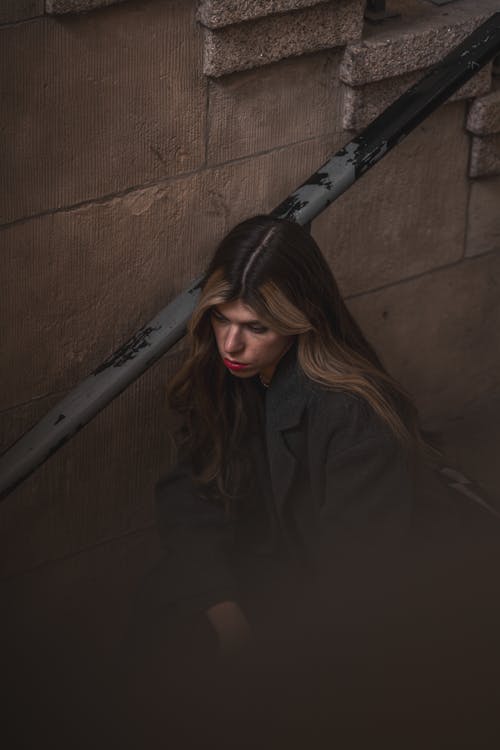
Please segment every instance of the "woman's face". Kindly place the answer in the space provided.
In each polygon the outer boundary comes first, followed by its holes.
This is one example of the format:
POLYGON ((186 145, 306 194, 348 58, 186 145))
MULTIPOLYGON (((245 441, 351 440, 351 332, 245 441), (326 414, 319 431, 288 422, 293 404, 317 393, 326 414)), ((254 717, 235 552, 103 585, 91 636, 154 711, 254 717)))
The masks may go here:
POLYGON ((212 307, 211 321, 219 352, 225 365, 232 374, 239 377, 251 377, 259 374, 265 382, 270 382, 278 362, 291 345, 294 336, 284 336, 269 328, 259 320, 258 314, 241 300, 237 300, 212 307))

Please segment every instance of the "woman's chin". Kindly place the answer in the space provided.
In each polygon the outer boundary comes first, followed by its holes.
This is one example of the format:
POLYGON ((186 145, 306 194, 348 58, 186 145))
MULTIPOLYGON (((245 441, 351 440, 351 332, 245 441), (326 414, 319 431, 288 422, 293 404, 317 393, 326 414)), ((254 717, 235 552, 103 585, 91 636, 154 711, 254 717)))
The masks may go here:
POLYGON ((229 373, 234 376, 240 378, 249 378, 255 376, 257 373, 255 368, 250 368, 242 370, 234 370, 227 368, 229 373))

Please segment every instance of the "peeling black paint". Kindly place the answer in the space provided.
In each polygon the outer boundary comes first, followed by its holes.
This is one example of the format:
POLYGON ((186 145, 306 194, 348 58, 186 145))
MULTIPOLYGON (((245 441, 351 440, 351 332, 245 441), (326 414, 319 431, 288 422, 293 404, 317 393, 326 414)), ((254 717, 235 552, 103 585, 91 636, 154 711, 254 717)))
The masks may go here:
POLYGON ((94 370, 93 374, 96 375, 111 367, 121 367, 137 356, 140 350, 151 345, 147 338, 153 331, 161 329, 159 327, 152 327, 148 326, 141 329, 109 358, 94 370))
POLYGON ((318 171, 311 176, 306 182, 305 184, 312 185, 326 185, 328 182, 328 173, 324 172, 318 171))
POLYGON ((306 201, 301 201, 297 199, 293 196, 289 196, 273 213, 277 213, 281 218, 288 219, 293 219, 296 214, 309 203, 306 201))
POLYGON ((300 224, 310 222, 323 210, 381 159, 391 149, 403 141, 405 137, 497 54, 500 49, 500 13, 496 13, 435 66, 420 80, 391 105, 361 133, 337 152, 282 203, 273 211, 272 215, 296 221, 300 224))
POLYGON ((203 284, 205 276, 201 276, 198 280, 188 291, 189 294, 192 295, 198 292, 201 288, 203 284))
POLYGON ((47 453, 43 461, 47 460, 53 455, 73 437, 86 425, 82 424, 79 424, 74 427, 66 434, 61 437, 50 449, 47 453))

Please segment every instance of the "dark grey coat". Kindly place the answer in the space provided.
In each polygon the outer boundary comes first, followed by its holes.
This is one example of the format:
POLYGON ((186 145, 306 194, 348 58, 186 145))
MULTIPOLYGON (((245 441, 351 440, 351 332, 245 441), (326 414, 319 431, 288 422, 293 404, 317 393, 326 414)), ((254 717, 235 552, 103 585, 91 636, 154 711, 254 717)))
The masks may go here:
MULTIPOLYGON (((412 476, 404 451, 389 430, 362 399, 345 393, 325 389, 306 378, 297 365, 295 353, 292 349, 282 360, 266 393, 265 410, 265 445, 261 435, 252 436, 248 448, 254 458, 256 479, 265 475, 269 466, 271 503, 274 509, 278 536, 286 557, 295 570, 322 571, 331 561, 334 565, 350 551, 404 544, 410 529, 415 502, 412 476)), ((223 510, 200 498, 192 481, 188 465, 181 465, 162 479, 157 488, 157 516, 160 533, 167 549, 168 589, 172 602, 183 602, 189 607, 203 609, 218 601, 238 598, 238 585, 235 579, 238 540, 248 517, 228 517, 223 510)), ((250 493, 262 493, 266 490, 256 482, 250 493)), ((254 505, 263 505, 265 498, 257 497, 254 505)))

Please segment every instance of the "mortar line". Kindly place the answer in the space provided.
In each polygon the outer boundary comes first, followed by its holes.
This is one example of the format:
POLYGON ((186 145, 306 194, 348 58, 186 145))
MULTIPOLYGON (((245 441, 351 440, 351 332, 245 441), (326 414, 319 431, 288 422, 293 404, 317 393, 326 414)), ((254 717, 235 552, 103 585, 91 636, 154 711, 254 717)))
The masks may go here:
MULTIPOLYGON (((66 388, 49 392, 39 395, 35 395, 29 399, 0 409, 0 416, 6 415, 10 412, 13 412, 20 408, 22 408, 36 402, 49 398, 59 396, 63 397, 75 388, 75 384, 71 383, 66 388)), ((177 357, 182 350, 179 350, 175 352, 168 350, 157 362, 165 362, 167 359, 177 357)), ((88 370, 86 370, 84 376, 91 374, 88 370)), ((133 387, 131 383, 129 387, 133 387)))
POLYGON ((46 16, 45 10, 44 12, 38 15, 23 19, 20 19, 16 21, 8 21, 1 23, 0 21, 0 31, 7 28, 11 28, 27 23, 35 21, 40 19, 44 19, 46 16))
POLYGON ((204 156, 204 169, 208 168, 208 158, 209 142, 210 126, 209 122, 210 112, 210 80, 204 75, 205 79, 206 96, 205 103, 205 114, 204 137, 204 145, 205 149, 204 156))
POLYGON ((115 536, 102 539, 87 546, 53 559, 44 560, 28 568, 10 574, 0 579, 0 586, 5 583, 37 572, 44 568, 61 563, 84 554, 89 551, 92 551, 115 541, 121 540, 135 535, 139 535, 145 531, 154 528, 156 524, 152 521, 144 526, 124 532, 115 536))
POLYGON ((166 187, 177 182, 210 170, 214 171, 223 167, 237 165, 256 158, 265 156, 304 144, 312 142, 320 138, 326 138, 338 134, 339 131, 332 131, 325 134, 317 135, 271 148, 266 150, 246 155, 208 166, 202 165, 195 169, 160 179, 131 186, 117 192, 76 202, 76 203, 49 209, 17 218, 0 225, 0 231, 8 229, 15 225, 25 223, 31 220, 61 213, 67 213, 82 208, 95 206, 104 204, 118 198, 122 198, 134 192, 155 187, 166 187))
MULTIPOLYGON (((469 216, 473 183, 472 178, 467 178, 468 187, 465 211, 464 233, 463 242, 463 251, 462 260, 467 258, 468 241, 469 231, 469 223, 470 219, 469 216)), ((469 159, 470 157, 470 150, 469 152, 469 159)))
POLYGON ((467 196, 465 210, 464 235, 463 240, 463 252, 462 259, 467 257, 467 253, 469 222, 469 214, 471 199, 473 180, 470 176, 470 168, 472 152, 473 135, 467 129, 467 122, 471 103, 467 102, 464 108, 464 117, 463 124, 464 130, 468 137, 467 143, 468 147, 468 155, 466 168, 467 192, 467 196))
POLYGON ((54 396, 59 396, 64 394, 68 392, 70 388, 58 390, 52 392, 48 392, 40 395, 34 396, 30 399, 0 409, 0 415, 5 415, 18 409, 29 405, 35 402, 54 396))
POLYGON ((436 272, 439 272, 456 267, 464 263, 474 262, 482 258, 499 254, 499 250, 492 250, 473 256, 468 256, 462 257, 453 262, 433 267, 424 271, 398 280, 349 295, 345 295, 344 298, 347 301, 382 291, 388 288, 394 287, 420 279, 436 272))

